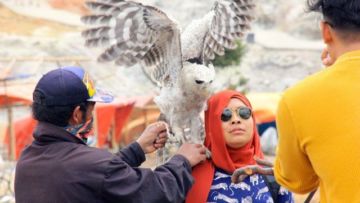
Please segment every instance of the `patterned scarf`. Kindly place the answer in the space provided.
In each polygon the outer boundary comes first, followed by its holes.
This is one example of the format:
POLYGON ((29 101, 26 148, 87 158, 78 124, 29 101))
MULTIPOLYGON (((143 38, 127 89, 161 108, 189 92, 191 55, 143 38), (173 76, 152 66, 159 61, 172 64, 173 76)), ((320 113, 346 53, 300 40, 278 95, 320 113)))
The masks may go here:
POLYGON ((93 133, 93 118, 87 121, 87 122, 76 125, 70 125, 65 127, 65 130, 69 132, 71 134, 83 141, 84 143, 88 144, 88 139, 93 133))

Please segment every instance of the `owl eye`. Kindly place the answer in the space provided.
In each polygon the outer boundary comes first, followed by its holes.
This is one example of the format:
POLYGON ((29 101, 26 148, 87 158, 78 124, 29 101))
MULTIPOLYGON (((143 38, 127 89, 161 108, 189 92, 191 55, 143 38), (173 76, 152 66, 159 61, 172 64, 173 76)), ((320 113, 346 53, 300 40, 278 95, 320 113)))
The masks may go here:
POLYGON ((194 81, 198 84, 203 84, 205 82, 201 80, 196 80, 194 81))

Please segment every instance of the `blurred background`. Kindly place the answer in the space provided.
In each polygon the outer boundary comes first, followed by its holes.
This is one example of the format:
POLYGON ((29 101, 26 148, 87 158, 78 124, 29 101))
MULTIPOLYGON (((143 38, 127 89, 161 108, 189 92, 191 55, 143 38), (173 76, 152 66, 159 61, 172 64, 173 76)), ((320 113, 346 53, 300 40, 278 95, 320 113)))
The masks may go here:
MULTIPOLYGON (((114 152, 136 139, 146 125, 156 120, 160 112, 152 100, 159 90, 143 73, 141 66, 125 67, 116 67, 113 63, 101 64, 96 62, 97 51, 85 48, 80 33, 85 27, 80 21, 80 16, 88 13, 83 0, 0 0, 0 202, 15 202, 13 195, 13 180, 16 161, 24 147, 32 141, 32 131, 36 124, 31 115, 32 92, 36 83, 42 75, 50 70, 67 65, 79 65, 89 71, 98 86, 111 91, 117 99, 111 104, 97 104, 95 115, 96 119, 95 126, 96 138, 93 143, 94 147, 104 148, 114 152)), ((273 159, 277 140, 275 117, 277 102, 282 92, 300 80, 322 68, 320 55, 323 45, 320 36, 318 24, 320 17, 306 12, 305 0, 257 0, 256 18, 251 30, 245 38, 238 42, 237 50, 228 50, 225 56, 216 58, 214 62, 217 74, 214 84, 216 90, 228 88, 238 90, 246 93, 253 105, 263 148, 269 159, 273 159)), ((191 20, 200 18, 211 9, 213 0, 170 0, 140 0, 141 3, 158 7, 178 22, 183 29, 191 20)), ((154 167, 154 155, 150 155, 143 166, 154 167)), ((296 195, 296 202, 303 202, 306 196, 296 195)), ((316 195, 312 202, 318 202, 318 196, 316 195)))

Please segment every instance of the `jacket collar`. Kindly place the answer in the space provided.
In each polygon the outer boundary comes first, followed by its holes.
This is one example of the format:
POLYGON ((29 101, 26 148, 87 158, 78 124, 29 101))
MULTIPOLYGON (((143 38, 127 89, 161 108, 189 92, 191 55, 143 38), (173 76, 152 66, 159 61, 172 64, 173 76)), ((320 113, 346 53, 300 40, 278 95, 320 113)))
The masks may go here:
POLYGON ((81 144, 85 144, 83 141, 76 137, 71 134, 64 129, 58 126, 49 123, 43 122, 39 122, 33 134, 34 139, 39 143, 46 144, 48 144, 58 142, 71 142, 81 144))

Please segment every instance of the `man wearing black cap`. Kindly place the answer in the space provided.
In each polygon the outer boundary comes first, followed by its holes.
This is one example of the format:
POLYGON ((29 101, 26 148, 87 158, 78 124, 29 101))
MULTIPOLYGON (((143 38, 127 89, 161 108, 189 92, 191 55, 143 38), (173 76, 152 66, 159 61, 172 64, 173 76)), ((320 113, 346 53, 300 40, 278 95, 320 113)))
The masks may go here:
POLYGON ((186 144, 181 147, 176 155, 166 163, 153 171, 149 169, 137 167, 145 160, 144 154, 152 152, 159 148, 163 147, 167 139, 166 132, 166 123, 160 122, 149 125, 137 140, 116 154, 112 154, 104 150, 93 148, 86 145, 88 138, 92 131, 93 113, 95 102, 111 102, 113 97, 103 91, 96 89, 90 77, 81 67, 64 67, 49 72, 40 79, 33 93, 33 115, 38 124, 33 134, 34 142, 24 150, 17 164, 15 179, 15 197, 17 203, 27 202, 32 203, 67 203, 116 202, 139 203, 144 202, 148 203, 155 202, 182 202, 193 181, 191 174, 191 167, 205 159, 205 150, 202 146, 194 144, 186 144))

